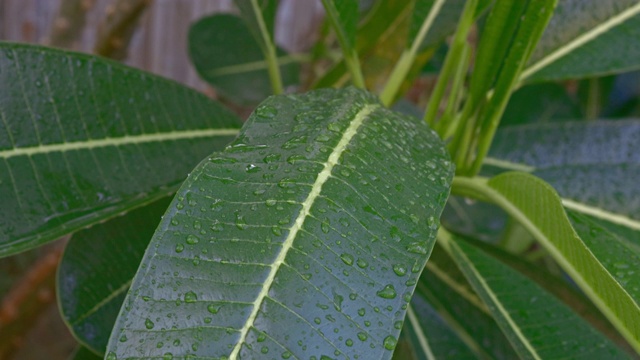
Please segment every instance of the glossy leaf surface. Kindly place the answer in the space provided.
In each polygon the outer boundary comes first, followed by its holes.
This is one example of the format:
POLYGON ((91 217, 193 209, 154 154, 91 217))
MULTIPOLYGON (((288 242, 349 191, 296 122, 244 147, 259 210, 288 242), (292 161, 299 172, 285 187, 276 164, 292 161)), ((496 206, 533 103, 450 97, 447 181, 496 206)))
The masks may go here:
POLYGON ((114 218, 105 223, 96 225, 73 235, 66 247, 58 269, 57 280, 58 302, 63 318, 78 341, 100 354, 104 354, 111 331, 130 285, 149 242, 169 203, 168 197, 137 209, 121 217, 114 218))
MULTIPOLYGON (((517 358, 517 355, 509 342, 491 315, 487 307, 476 293, 454 261, 438 243, 436 245, 418 284, 414 298, 421 298, 428 302, 438 313, 446 323, 473 353, 476 358, 488 358, 505 360, 517 358)), ((433 351, 444 353, 454 351, 444 347, 439 350, 432 346, 433 351)), ((428 329, 422 330, 429 333, 428 329)))
POLYGON ((0 211, 0 257, 34 247, 122 212, 157 199, 176 189, 197 162, 212 151, 221 148, 235 136, 240 123, 238 118, 219 104, 194 91, 170 81, 97 57, 32 46, 0 43, 0 200, 3 205, 0 211))
POLYGON ((454 258, 476 290, 487 304, 492 314, 511 342, 521 358, 530 359, 585 357, 619 359, 628 357, 605 337, 590 326, 587 322, 550 294, 526 277, 462 239, 452 237, 447 243, 454 258))
POLYGON ((640 178, 640 154, 637 150, 637 145, 640 141, 640 120, 625 120, 625 121, 586 123, 588 122, 573 122, 561 124, 542 124, 510 127, 498 131, 491 149, 490 156, 485 162, 486 172, 493 173, 509 169, 529 172, 547 181, 556 189, 563 199, 563 205, 571 209, 592 215, 640 231, 640 202, 636 201, 640 196, 640 188, 635 180, 640 178))
POLYGON ((501 206, 521 223, 541 244, 612 323, 637 351, 640 347, 640 308, 622 284, 616 281, 613 275, 603 264, 603 260, 596 257, 573 229, 565 213, 560 199, 552 187, 538 178, 522 172, 511 172, 496 176, 489 180, 487 185, 501 195, 502 199, 493 195, 493 199, 501 202, 501 206), (554 219, 553 223, 548 219, 554 219))
POLYGON ((270 97, 250 117, 239 137, 223 151, 202 162, 191 174, 178 193, 153 238, 111 336, 107 358, 147 358, 168 353, 178 356, 249 358, 278 356, 302 358, 328 356, 333 357, 390 358, 400 331, 393 323, 402 321, 417 279, 433 246, 438 219, 447 197, 453 170, 442 141, 421 121, 384 109, 371 94, 352 88, 341 90, 321 90, 302 95, 270 97))
POLYGON ((589 77, 632 70, 640 67, 640 48, 636 46, 640 33, 640 3, 635 0, 560 0, 552 18, 520 79, 529 82, 589 77))
MULTIPOLYGON (((206 81, 215 87, 220 93, 234 102, 255 104, 263 100, 272 93, 266 61, 258 42, 250 32, 248 27, 239 17, 228 14, 215 14, 201 19, 190 27, 188 38, 189 55, 199 75, 206 81)), ((284 86, 296 85, 298 81, 299 65, 282 50, 278 50, 278 60, 284 86)))

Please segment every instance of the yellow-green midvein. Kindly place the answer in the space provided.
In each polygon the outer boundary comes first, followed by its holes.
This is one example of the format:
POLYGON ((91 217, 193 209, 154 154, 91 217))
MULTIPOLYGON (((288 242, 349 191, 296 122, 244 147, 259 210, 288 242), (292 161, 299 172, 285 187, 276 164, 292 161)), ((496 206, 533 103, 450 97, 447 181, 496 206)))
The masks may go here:
POLYGON ((123 137, 99 139, 93 139, 84 141, 42 145, 27 147, 22 147, 4 150, 0 150, 0 157, 5 159, 18 156, 27 156, 57 152, 98 148, 100 147, 117 146, 155 142, 159 142, 186 139, 216 136, 236 136, 240 129, 229 129, 209 129, 177 131, 161 133, 134 135, 128 135, 123 137))
POLYGON ((253 325, 262 303, 274 281, 275 277, 287 254, 291 248, 298 232, 302 227, 310 212, 310 210, 316 199, 320 195, 322 188, 325 183, 332 175, 332 169, 337 162, 365 119, 369 114, 381 105, 367 105, 357 113, 344 133, 341 139, 326 161, 322 170, 317 177, 306 200, 302 204, 302 208, 287 236, 276 259, 273 264, 260 292, 257 296, 251 313, 242 329, 240 329, 240 337, 229 357, 230 360, 236 359, 250 329, 253 325))

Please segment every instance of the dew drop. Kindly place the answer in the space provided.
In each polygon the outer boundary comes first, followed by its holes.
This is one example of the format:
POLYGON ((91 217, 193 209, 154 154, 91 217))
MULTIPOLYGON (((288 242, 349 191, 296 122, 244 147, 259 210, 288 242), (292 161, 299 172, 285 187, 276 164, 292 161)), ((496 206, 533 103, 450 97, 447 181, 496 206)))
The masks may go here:
POLYGON ((407 270, 403 265, 399 264, 395 264, 394 266, 393 264, 393 270, 395 274, 399 276, 403 276, 406 274, 407 270))
POLYGON ((360 257, 357 261, 357 266, 361 268, 366 268, 368 266, 368 262, 365 260, 361 258, 360 257))
POLYGON ((263 161, 266 163, 271 163, 277 161, 281 158, 281 155, 279 154, 269 154, 263 158, 263 161))
POLYGON ((197 296, 195 292, 191 291, 188 291, 184 296, 184 301, 187 303, 193 303, 197 301, 197 296))
POLYGON ((245 169, 247 173, 255 173, 261 171, 261 168, 253 164, 248 164, 245 169))
POLYGON ((186 243, 192 245, 196 244, 199 242, 199 238, 195 235, 191 234, 189 235, 188 235, 186 239, 186 243))
POLYGON ((321 229, 323 233, 327 234, 330 230, 329 220, 327 219, 325 219, 321 224, 321 229))
POLYGON ((354 261, 354 257, 350 254, 346 253, 344 253, 340 255, 341 260, 346 264, 350 266, 352 266, 354 261))
POLYGON ((358 339, 362 341, 366 341, 368 339, 368 335, 364 332, 359 332, 357 335, 358 339))
POLYGON ((256 110, 256 115, 261 116, 259 117, 271 118, 275 117, 277 115, 278 111, 275 107, 267 105, 262 105, 264 106, 259 106, 256 110))
POLYGON ((385 349, 389 350, 393 350, 396 346, 397 342, 397 339, 390 335, 386 337, 383 342, 385 349))
POLYGON ((292 353, 288 351, 286 351, 282 353, 281 357, 284 359, 289 359, 292 355, 292 353))
POLYGON ((277 200, 273 199, 269 199, 265 200, 265 205, 269 207, 275 206, 277 204, 277 200))
POLYGON ((155 325, 151 319, 147 318, 145 320, 145 327, 150 330, 151 329, 153 329, 155 325))
POLYGON ((268 353, 269 349, 268 347, 264 346, 261 349, 261 353, 266 354, 268 353))
POLYGON ((416 242, 409 244, 406 248, 408 252, 416 254, 425 255, 429 252, 428 251, 426 243, 420 242, 416 242))
POLYGON ((207 307, 208 312, 212 314, 217 314, 219 311, 221 307, 221 305, 213 304, 209 304, 207 307))
POLYGON ((379 297, 387 299, 394 299, 397 295, 397 294, 393 285, 389 284, 388 284, 381 290, 376 293, 379 297))
POLYGON ((110 351, 107 355, 105 359, 108 360, 117 360, 117 355, 113 352, 110 351))
POLYGON ((184 249, 184 245, 182 244, 177 244, 175 247, 175 252, 177 253, 181 253, 184 249))

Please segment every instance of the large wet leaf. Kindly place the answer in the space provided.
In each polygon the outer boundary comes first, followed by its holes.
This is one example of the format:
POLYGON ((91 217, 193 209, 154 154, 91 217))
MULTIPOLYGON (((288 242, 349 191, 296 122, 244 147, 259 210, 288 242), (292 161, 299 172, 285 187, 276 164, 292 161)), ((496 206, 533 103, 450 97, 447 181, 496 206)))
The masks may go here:
POLYGON ((170 353, 176 356, 247 358, 268 357, 359 357, 363 359, 391 357, 400 331, 394 324, 403 319, 415 285, 431 249, 452 176, 452 167, 442 141, 420 121, 383 108, 371 94, 352 88, 344 90, 320 90, 303 95, 270 97, 255 110, 237 139, 221 153, 215 154, 201 163, 182 186, 154 236, 120 314, 110 340, 107 358, 147 358, 170 353))
POLYGON ((530 172, 550 183, 558 192, 563 199, 563 205, 571 209, 640 231, 640 189, 636 181, 640 176, 640 153, 636 150, 640 139, 640 121, 636 120, 610 122, 573 122, 561 124, 536 124, 510 127, 498 131, 490 152, 490 157, 485 160, 485 170, 490 173, 502 171, 506 169, 530 172))
POLYGON ((640 33, 640 3, 636 0, 560 0, 552 18, 521 77, 525 82, 589 77, 632 70, 640 67, 640 48, 636 46, 640 33))
POLYGON ((453 257, 475 289, 487 305, 494 317, 509 339, 521 358, 532 359, 585 357, 615 359, 627 358, 622 350, 615 346, 610 340, 590 326, 587 322, 565 305, 528 278, 460 238, 447 236, 446 244, 453 257))
MULTIPOLYGON (((239 17, 228 14, 215 14, 201 19, 190 27, 188 38, 189 55, 199 75, 229 100, 240 103, 258 103, 273 93, 267 69, 268 66, 258 41, 250 32, 248 27, 239 17)), ((298 83, 299 66, 292 57, 288 56, 283 50, 277 49, 281 75, 284 86, 290 86, 298 83)))
POLYGON ((229 142, 237 133, 240 122, 237 117, 217 103, 196 92, 178 84, 98 57, 32 46, 0 43, 0 200, 3 205, 0 210, 0 257, 34 247, 137 206, 150 202, 174 191, 200 159, 229 142))
POLYGON ((165 198, 151 204, 132 211, 124 216, 115 218, 74 234, 66 247, 58 269, 57 278, 57 292, 59 306, 64 320, 77 340, 96 353, 104 354, 111 331, 130 285, 145 251, 162 215, 166 211, 170 198, 165 198))

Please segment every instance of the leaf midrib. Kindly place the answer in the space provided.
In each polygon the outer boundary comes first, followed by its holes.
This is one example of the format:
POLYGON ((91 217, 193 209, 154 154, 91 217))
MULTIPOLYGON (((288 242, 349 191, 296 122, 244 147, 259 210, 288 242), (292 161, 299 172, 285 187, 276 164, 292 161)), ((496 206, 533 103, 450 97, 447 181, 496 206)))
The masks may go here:
POLYGON ((541 58, 526 68, 522 73, 520 78, 520 82, 524 81, 524 80, 552 63, 568 54, 586 43, 595 39, 612 28, 621 24, 625 21, 636 15, 640 14, 640 2, 633 6, 608 19, 604 22, 592 28, 588 31, 578 36, 571 41, 541 58))
POLYGON ((322 170, 318 175, 312 186, 308 196, 302 204, 302 208, 281 247, 277 257, 271 266, 271 269, 265 281, 261 290, 257 296, 251 313, 242 329, 240 329, 240 337, 228 359, 236 359, 250 329, 254 323, 261 305, 266 297, 271 286, 274 283, 275 277, 284 261, 289 250, 291 249, 298 232, 302 227, 306 218, 310 215, 310 210, 316 199, 321 193, 323 186, 332 175, 332 171, 351 140, 358 132, 358 130, 368 115, 381 106, 377 104, 370 104, 364 106, 355 116, 348 127, 343 134, 342 137, 326 161, 322 170))
POLYGON ((201 138, 215 136, 233 136, 238 134, 239 129, 227 128, 229 129, 204 129, 194 130, 176 131, 161 133, 134 135, 126 135, 122 137, 98 139, 90 139, 86 141, 70 142, 24 147, 20 147, 4 150, 0 150, 0 158, 6 159, 18 156, 29 156, 39 154, 43 154, 76 150, 81 150, 112 146, 118 147, 126 145, 147 143, 152 142, 162 142, 176 140, 201 138))

